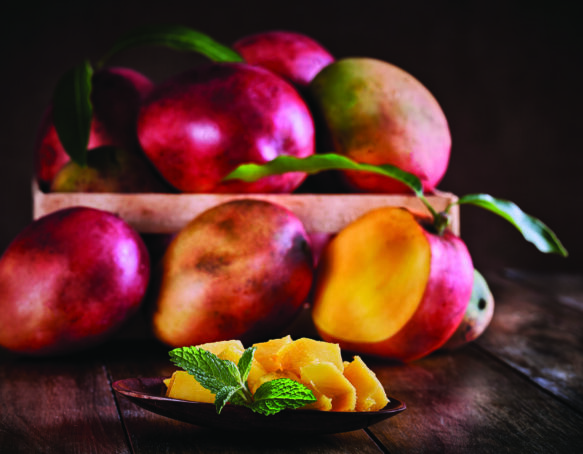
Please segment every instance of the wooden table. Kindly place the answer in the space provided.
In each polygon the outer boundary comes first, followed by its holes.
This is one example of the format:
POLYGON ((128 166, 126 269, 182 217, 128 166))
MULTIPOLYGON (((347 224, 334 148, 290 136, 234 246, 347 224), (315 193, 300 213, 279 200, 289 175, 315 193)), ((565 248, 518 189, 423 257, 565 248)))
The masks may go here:
POLYGON ((477 341, 454 352, 439 352, 409 365, 367 360, 385 386, 389 395, 405 402, 409 408, 401 414, 366 429, 341 434, 304 437, 222 433, 176 421, 145 411, 112 391, 113 380, 132 377, 169 375, 173 369, 167 357, 168 349, 152 341, 120 337, 97 349, 61 358, 35 359, 0 353, 0 453, 87 453, 286 452, 422 453, 431 452, 469 453, 583 453, 583 276, 523 273, 518 271, 486 274, 496 300, 495 316, 487 332, 477 341))

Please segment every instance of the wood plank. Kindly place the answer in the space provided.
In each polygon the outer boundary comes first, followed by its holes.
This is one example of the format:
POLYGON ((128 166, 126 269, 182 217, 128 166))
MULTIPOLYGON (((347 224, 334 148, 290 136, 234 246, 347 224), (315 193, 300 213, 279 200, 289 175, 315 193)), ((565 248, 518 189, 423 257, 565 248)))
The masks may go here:
POLYGON ((571 305, 561 304, 560 298, 551 291, 534 290, 522 284, 494 276, 487 276, 496 301, 494 316, 490 326, 481 338, 476 341, 478 345, 527 376, 543 388, 552 393, 583 415, 583 334, 583 312, 571 305))
MULTIPOLYGON (((236 199, 249 198, 264 200, 279 204, 293 211, 302 221, 308 232, 335 233, 352 221, 369 210, 383 206, 407 206, 416 212, 428 214, 428 210, 417 197, 412 195, 377 194, 144 194, 64 193, 43 193, 33 182, 33 219, 63 208, 80 205, 106 210, 118 214, 141 233, 175 233, 202 211, 221 203, 236 199)), ((445 192, 441 192, 426 197, 436 211, 442 211, 451 203, 458 199, 455 195, 445 192)), ((459 234, 460 226, 458 205, 453 205, 450 210, 452 231, 459 234)))
POLYGON ((17 357, 6 353, 0 354, 0 451, 4 453, 61 453, 65 452, 102 453, 130 453, 128 443, 124 433, 106 371, 96 352, 51 359, 17 357))
POLYGON ((564 273, 536 272, 513 269, 506 269, 503 274, 506 278, 514 282, 519 283, 539 292, 554 296, 558 302, 583 311, 583 273, 564 273))
POLYGON ((407 410, 396 417, 372 426, 371 430, 390 452, 423 453, 433 452, 448 453, 545 453, 549 452, 572 453, 583 453, 583 417, 567 407, 516 372, 474 346, 469 345, 453 353, 438 353, 410 364, 396 364, 391 366, 370 363, 390 395, 407 403, 407 410))
MULTIPOLYGON (((245 453, 376 453, 383 452, 363 430, 339 434, 303 437, 279 435, 266 433, 258 434, 228 434, 184 423, 160 416, 142 409, 119 395, 118 401, 123 420, 131 441, 135 453, 179 452, 183 453, 198 452, 245 453)), ((108 366, 112 380, 135 377, 169 376, 175 368, 170 362, 167 353, 169 349, 153 342, 131 343, 127 342, 118 348, 118 353, 109 359, 108 366)))

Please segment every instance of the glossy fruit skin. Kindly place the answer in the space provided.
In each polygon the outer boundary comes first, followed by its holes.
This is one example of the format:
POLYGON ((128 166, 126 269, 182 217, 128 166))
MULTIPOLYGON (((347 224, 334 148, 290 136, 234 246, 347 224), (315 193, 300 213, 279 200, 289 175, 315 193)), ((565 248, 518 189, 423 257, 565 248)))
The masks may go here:
MULTIPOLYGON (((415 78, 403 70, 389 63, 375 59, 361 57, 340 59, 324 68, 313 80, 309 87, 309 97, 317 124, 322 124, 321 130, 336 153, 345 155, 357 161, 372 164, 391 164, 415 175, 420 179, 426 192, 434 190, 441 180, 448 166, 451 146, 451 137, 447 120, 444 113, 433 95, 415 78)), ((393 179, 365 172, 344 172, 346 178, 352 190, 366 192, 393 193, 411 192, 405 185, 393 179)))
MULTIPOLYGON (((138 148, 138 144, 135 130, 137 114, 141 103, 154 85, 147 77, 132 69, 117 67, 100 69, 94 73, 92 80, 92 90, 91 99, 93 106, 93 113, 88 148, 91 149, 106 145, 111 145, 134 151, 138 148)), ((37 134, 35 149, 35 176, 42 189, 47 189, 50 185, 56 174, 70 159, 60 141, 52 119, 52 108, 50 105, 43 118, 37 134)))
POLYGON ((442 348, 449 350, 457 349, 466 344, 475 340, 482 335, 489 325, 493 317, 495 305, 495 300, 486 280, 479 271, 474 270, 474 275, 473 288, 469 304, 462 320, 458 327, 442 348))
MULTIPOLYGON (((470 255, 463 241, 448 230, 441 235, 430 232, 420 224, 407 227, 419 229, 425 237, 431 252, 427 282, 424 288, 420 302, 412 316, 408 320, 397 332, 382 340, 371 342, 351 342, 322 329, 314 318, 317 331, 324 340, 340 344, 341 348, 353 352, 408 362, 421 358, 440 348, 451 336, 459 325, 466 311, 472 289, 473 275, 473 267, 470 255)), ((330 260, 347 260, 351 258, 334 256, 327 248, 321 257, 315 284, 314 311, 319 303, 319 291, 328 284, 325 272, 330 260)), ((369 268, 369 273, 382 273, 383 269, 374 265, 369 268)), ((357 269, 367 265, 355 259, 352 265, 357 269)), ((382 248, 383 239, 379 237, 379 244, 370 244, 371 248, 382 248)), ((385 295, 378 292, 378 298, 391 298, 391 295, 385 295)), ((362 280, 359 285, 366 286, 368 281, 362 280)))
POLYGON ((50 192, 118 193, 160 193, 171 192, 171 188, 166 184, 151 165, 146 158, 135 153, 122 148, 107 145, 92 149, 87 152, 87 165, 81 166, 72 160, 68 162, 56 173, 50 186, 50 192))
POLYGON ((306 174, 297 172, 263 178, 251 184, 239 180, 221 181, 225 176, 240 164, 251 162, 264 163, 280 155, 305 157, 314 153, 314 126, 310 111, 298 93, 289 83, 266 69, 240 63, 212 63, 194 69, 170 79, 155 88, 142 107, 138 121, 138 136, 143 150, 160 173, 171 185, 181 192, 204 193, 291 193, 305 178, 306 174))
POLYGON ((86 348, 104 341, 130 317, 140 306, 149 282, 150 264, 147 251, 138 233, 124 221, 111 213, 86 207, 74 207, 51 213, 33 222, 20 233, 8 247, 0 259, 0 314, 0 346, 18 353, 36 355, 62 354, 86 348))
POLYGON ((295 319, 301 309, 310 289, 313 277, 313 260, 309 238, 300 220, 290 211, 276 204, 257 200, 240 199, 218 205, 200 214, 175 236, 162 259, 162 270, 153 318, 154 333, 158 339, 171 346, 192 345, 239 338, 244 344, 268 339, 275 336, 295 319))
POLYGON ((247 63, 264 67, 283 77, 299 88, 306 87, 323 68, 335 60, 332 54, 319 43, 307 35, 297 32, 282 30, 273 30, 253 34, 240 39, 233 44, 233 49, 237 51, 247 63))

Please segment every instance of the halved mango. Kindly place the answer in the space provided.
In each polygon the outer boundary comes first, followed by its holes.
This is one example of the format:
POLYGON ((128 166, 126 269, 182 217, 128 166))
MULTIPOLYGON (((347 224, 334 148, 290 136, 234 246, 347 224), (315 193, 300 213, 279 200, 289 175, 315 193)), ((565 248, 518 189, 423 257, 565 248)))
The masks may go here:
POLYGON ((386 406, 389 401, 387 397, 383 386, 375 374, 363 361, 359 356, 355 356, 352 362, 345 364, 344 375, 356 389, 356 411, 377 411, 386 406))

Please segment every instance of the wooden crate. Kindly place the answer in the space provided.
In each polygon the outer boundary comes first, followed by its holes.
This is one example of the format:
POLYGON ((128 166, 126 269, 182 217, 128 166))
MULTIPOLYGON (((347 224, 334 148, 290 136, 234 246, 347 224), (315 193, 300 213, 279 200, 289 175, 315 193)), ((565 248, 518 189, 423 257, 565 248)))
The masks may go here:
MULTIPOLYGON (((334 233, 369 210, 383 206, 403 206, 419 212, 427 213, 427 209, 416 196, 408 195, 353 194, 149 194, 75 193, 43 193, 34 181, 32 186, 34 219, 63 208, 75 206, 87 206, 112 212, 120 216, 141 233, 175 233, 201 212, 211 207, 230 200, 245 198, 259 199, 274 202, 286 207, 295 213, 302 221, 308 232, 334 233)), ((427 197, 429 202, 437 211, 441 211, 450 203, 458 199, 455 195, 447 192, 441 192, 427 197)), ((460 229, 459 208, 456 204, 451 209, 452 222, 451 227, 452 231, 459 235, 460 229)))

